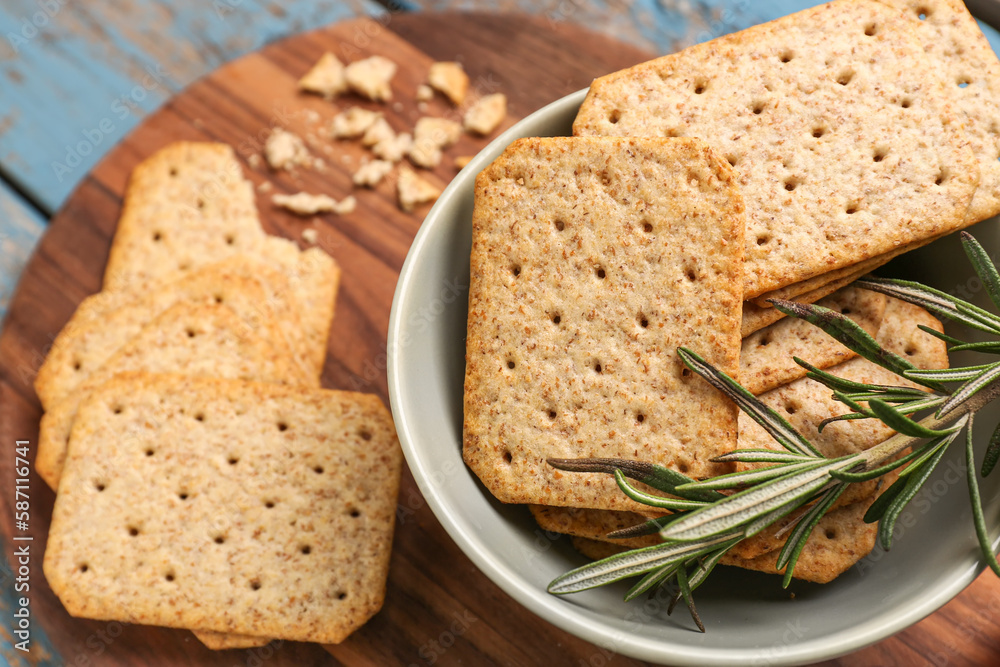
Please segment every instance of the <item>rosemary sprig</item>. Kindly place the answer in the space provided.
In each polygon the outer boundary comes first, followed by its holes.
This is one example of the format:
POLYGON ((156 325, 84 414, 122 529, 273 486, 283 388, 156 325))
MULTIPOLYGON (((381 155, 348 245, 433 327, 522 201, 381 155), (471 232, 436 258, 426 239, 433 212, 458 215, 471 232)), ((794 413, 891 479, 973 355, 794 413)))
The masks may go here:
MULTIPOLYGON (((638 575, 645 575, 626 593, 626 601, 672 583, 679 589, 673 601, 684 600, 700 630, 705 632, 691 595, 730 548, 794 512, 799 512, 777 560, 787 588, 794 573, 795 564, 815 526, 849 484, 872 480, 902 466, 897 480, 880 494, 866 513, 865 521, 879 523, 879 543, 888 550, 897 517, 923 486, 952 443, 964 432, 969 491, 977 537, 986 563, 1000 577, 1000 566, 991 546, 980 499, 972 441, 974 415, 1000 395, 1000 361, 942 370, 919 370, 904 358, 887 350, 848 317, 819 306, 776 300, 771 303, 785 314, 810 321, 862 357, 923 388, 858 383, 835 376, 796 358, 810 378, 825 385, 851 411, 818 424, 819 429, 836 420, 877 419, 896 431, 896 435, 860 453, 832 459, 825 457, 785 420, 735 381, 687 348, 677 349, 683 363, 736 403, 783 447, 783 451, 739 449, 719 457, 715 461, 765 463, 769 466, 697 481, 658 465, 615 459, 551 459, 547 463, 564 471, 613 473, 620 489, 634 500, 670 513, 666 516, 609 535, 619 537, 659 534, 663 544, 629 551, 575 569, 551 581, 548 590, 554 594, 572 593, 638 575), (632 485, 631 478, 664 494, 651 494, 632 485)), ((1000 316, 917 282, 867 277, 854 284, 921 306, 937 316, 992 335, 997 341, 966 342, 921 325, 921 329, 949 344, 949 350, 1000 354, 1000 316)), ((995 306, 1000 310, 1000 273, 972 235, 961 233, 963 247, 995 306)), ((996 425, 980 469, 985 478, 1000 460, 1000 427, 996 425)))

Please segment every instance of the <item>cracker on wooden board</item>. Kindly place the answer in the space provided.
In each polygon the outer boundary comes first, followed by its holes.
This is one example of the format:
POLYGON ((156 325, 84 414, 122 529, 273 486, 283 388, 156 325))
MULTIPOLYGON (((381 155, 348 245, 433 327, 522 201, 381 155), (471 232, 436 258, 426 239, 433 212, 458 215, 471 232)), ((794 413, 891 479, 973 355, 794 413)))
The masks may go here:
MULTIPOLYGON (((195 273, 180 281, 155 289, 117 309, 104 313, 101 317, 87 318, 80 322, 74 320, 60 331, 36 377, 35 388, 44 408, 50 409, 96 371, 119 349, 161 313, 176 303, 213 304, 219 301, 229 307, 252 329, 264 324, 260 331, 264 336, 275 331, 269 324, 278 321, 266 291, 259 281, 223 267, 214 267, 207 271, 195 273)), ((287 340, 276 339, 269 342, 277 349, 289 351, 287 340)))
POLYGON ((175 142, 160 150, 136 166, 130 177, 123 202, 123 207, 106 266, 103 287, 109 291, 138 288, 170 274, 217 261, 231 255, 248 251, 258 244, 264 233, 259 222, 252 185, 245 177, 231 147, 225 144, 201 142, 175 142))
POLYGON ((878 0, 884 4, 903 12, 920 38, 932 64, 938 69, 956 109, 964 120, 964 130, 979 164, 980 182, 966 216, 966 225, 1000 214, 1000 133, 1000 61, 962 0, 878 0))
MULTIPOLYGON (((821 369, 828 368, 857 355, 817 327, 804 320, 787 317, 742 339, 739 380, 742 385, 755 395, 805 376, 806 370, 793 360, 798 357, 821 369)), ((886 297, 880 293, 849 286, 822 300, 816 304, 846 315, 873 337, 878 333, 886 307, 886 297)))
POLYGON ((657 534, 635 538, 615 539, 606 538, 608 533, 644 523, 649 518, 636 512, 565 507, 556 507, 532 504, 528 506, 531 513, 539 527, 546 531, 610 542, 631 548, 652 546, 663 542, 657 534))
POLYGON ((274 322, 259 322, 253 329, 228 306, 214 303, 192 305, 185 302, 178 302, 156 317, 73 390, 45 412, 41 424, 35 466, 40 475, 52 489, 57 489, 72 427, 79 405, 97 388, 121 372, 175 373, 194 376, 239 379, 307 386, 310 380, 289 359, 286 352, 275 348, 269 341, 276 339, 275 332, 267 333, 266 329, 275 327, 274 322))
POLYGON ((635 507, 605 474, 564 474, 545 464, 548 458, 619 457, 652 461, 701 478, 727 469, 708 460, 735 447, 735 407, 682 365, 674 350, 686 344, 720 368, 735 374, 738 362, 739 324, 743 206, 729 166, 701 141, 686 139, 563 138, 520 139, 478 176, 476 183, 465 388, 464 459, 501 501, 618 509, 635 507))
POLYGON ((390 414, 372 395, 225 380, 134 374, 120 376, 103 386, 80 407, 54 511, 43 568, 51 587, 73 616, 313 642, 338 643, 380 609, 384 596, 402 458, 390 414))
POLYGON ((978 163, 963 134, 961 119, 950 105, 950 90, 937 76, 909 19, 887 6, 860 0, 839 0, 714 40, 595 80, 573 126, 576 135, 702 136, 734 164, 747 205, 745 299, 889 252, 899 246, 964 226, 965 214, 979 179, 978 163))
POLYGON ((270 638, 208 631, 194 631, 194 635, 203 645, 212 650, 218 650, 241 649, 258 647, 267 645, 271 640, 270 638))

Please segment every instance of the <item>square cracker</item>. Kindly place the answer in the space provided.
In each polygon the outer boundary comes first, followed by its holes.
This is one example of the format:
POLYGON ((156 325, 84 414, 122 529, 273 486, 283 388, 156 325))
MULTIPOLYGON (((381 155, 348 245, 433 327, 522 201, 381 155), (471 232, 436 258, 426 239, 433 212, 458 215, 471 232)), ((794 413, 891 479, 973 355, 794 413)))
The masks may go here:
POLYGON ((161 149, 135 167, 129 179, 120 216, 105 270, 103 288, 108 291, 134 290, 171 274, 218 261, 228 256, 248 251, 260 242, 265 235, 259 221, 252 184, 246 179, 231 147, 225 144, 202 142, 175 142, 161 149))
POLYGON ((899 246, 962 227, 979 179, 979 164, 962 130, 962 119, 951 106, 951 89, 942 82, 909 18, 884 5, 867 0, 838 0, 668 55, 595 80, 574 124, 575 135, 650 136, 694 136, 706 139, 735 166, 747 208, 745 299, 889 252, 899 246))
POLYGON ((1000 214, 1000 120, 1000 61, 962 0, 878 0, 884 4, 903 12, 920 38, 932 64, 944 81, 956 109, 964 120, 964 131, 979 162, 980 182, 966 216, 966 225, 1000 214))
MULTIPOLYGON (((203 304, 222 303, 234 311, 247 326, 265 336, 274 348, 291 357, 291 350, 282 330, 275 327, 288 315, 295 322, 296 311, 284 307, 285 301, 272 299, 262 283, 252 276, 253 268, 238 257, 192 272, 180 280, 157 287, 116 309, 102 313, 100 317, 73 317, 57 336, 35 380, 35 388, 44 408, 50 409, 103 366, 110 357, 159 315, 176 303, 203 304)), ((318 378, 314 380, 301 376, 304 382, 318 384, 318 378)), ((84 303, 103 298, 99 294, 88 298, 84 303)))
POLYGON ((54 592, 73 616, 313 642, 338 643, 377 612, 384 598, 402 457, 388 410, 372 395, 234 381, 136 374, 117 376, 81 405, 55 505, 43 570, 54 592))
POLYGON ((284 353, 269 343, 274 337, 263 330, 275 326, 273 322, 261 322, 252 328, 224 304, 192 304, 181 302, 171 307, 148 324, 83 382, 46 412, 42 418, 35 466, 40 475, 52 489, 57 489, 74 420, 80 404, 97 388, 121 372, 172 373, 195 376, 250 380, 308 386, 308 381, 284 353))
POLYGON ((634 506, 605 474, 565 475, 545 464, 547 458, 618 457, 656 462, 701 478, 728 468, 709 459, 735 447, 735 406, 684 367, 676 353, 677 346, 688 346, 717 366, 735 374, 738 365, 743 206, 729 166, 701 141, 688 139, 560 138, 518 140, 478 176, 476 184, 465 383, 464 460, 499 500, 620 510, 634 506))

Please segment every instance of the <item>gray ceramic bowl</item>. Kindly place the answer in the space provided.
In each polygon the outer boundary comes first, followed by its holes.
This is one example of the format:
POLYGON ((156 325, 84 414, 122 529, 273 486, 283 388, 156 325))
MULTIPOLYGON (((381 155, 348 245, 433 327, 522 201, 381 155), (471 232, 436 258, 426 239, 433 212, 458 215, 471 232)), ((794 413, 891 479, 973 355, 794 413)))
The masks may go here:
MULTIPOLYGON (((625 583, 564 597, 548 595, 545 588, 554 577, 585 562, 565 540, 540 532, 525 508, 498 503, 463 464, 461 450, 464 361, 474 177, 518 137, 567 135, 585 90, 542 108, 501 135, 457 175, 425 219, 402 269, 393 303, 388 336, 388 382, 392 410, 405 456, 423 495, 451 537, 489 578, 532 612, 567 631, 614 652, 660 663, 703 665, 781 665, 806 663, 843 655, 884 638, 933 612, 972 582, 980 570, 960 450, 957 445, 901 519, 892 552, 877 551, 832 583, 824 586, 796 582, 784 591, 778 577, 719 567, 695 597, 708 634, 698 633, 683 609, 668 618, 664 599, 624 604, 625 583)), ((946 239, 912 255, 892 268, 946 290, 963 288, 982 293, 955 239, 946 239)), ((983 486, 988 522, 995 527, 1000 517, 999 472, 983 486)), ((990 250, 1000 249, 994 221, 972 230, 990 250)), ((980 440, 988 436, 1000 414, 981 419, 980 440)))

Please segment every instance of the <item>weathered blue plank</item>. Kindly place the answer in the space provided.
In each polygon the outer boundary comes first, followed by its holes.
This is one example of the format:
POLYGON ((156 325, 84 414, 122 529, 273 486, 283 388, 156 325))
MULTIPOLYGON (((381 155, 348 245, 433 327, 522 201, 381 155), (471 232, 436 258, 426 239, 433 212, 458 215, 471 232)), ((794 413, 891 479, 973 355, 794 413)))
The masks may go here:
POLYGON ((226 62, 278 38, 335 21, 385 11, 372 0, 303 0, 279 4, 262 0, 172 0, 168 3, 69 2, 65 0, 6 0, 0 4, 0 176, 15 183, 49 213, 55 211, 82 176, 146 114, 195 79, 226 62))
POLYGON ((2 322, 18 279, 45 226, 45 220, 15 193, 0 182, 0 322, 2 322))

